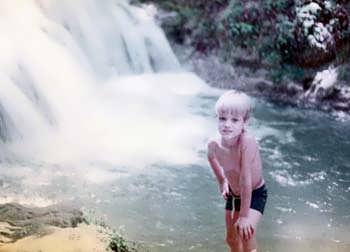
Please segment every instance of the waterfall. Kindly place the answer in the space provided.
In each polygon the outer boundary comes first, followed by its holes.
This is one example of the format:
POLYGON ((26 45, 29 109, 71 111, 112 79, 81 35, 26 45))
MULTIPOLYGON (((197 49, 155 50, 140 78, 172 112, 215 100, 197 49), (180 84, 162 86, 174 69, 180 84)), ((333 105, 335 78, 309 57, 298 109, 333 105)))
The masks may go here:
POLYGON ((145 9, 131 5, 125 0, 74 0, 17 0, 0 2, 0 31, 2 35, 0 53, 0 149, 6 148, 16 159, 37 160, 53 163, 91 161, 99 161, 117 163, 121 165, 140 164, 144 165, 155 160, 164 160, 178 162, 188 162, 196 157, 196 146, 202 144, 205 130, 197 125, 204 125, 203 118, 188 111, 194 98, 209 88, 195 75, 183 72, 162 31, 145 9))

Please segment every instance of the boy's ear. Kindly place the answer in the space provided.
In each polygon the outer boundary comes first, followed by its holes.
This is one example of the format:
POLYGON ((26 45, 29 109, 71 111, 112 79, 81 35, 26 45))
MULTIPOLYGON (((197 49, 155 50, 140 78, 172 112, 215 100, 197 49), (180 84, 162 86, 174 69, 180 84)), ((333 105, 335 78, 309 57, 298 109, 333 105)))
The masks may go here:
POLYGON ((243 129, 246 130, 248 126, 249 122, 250 119, 248 117, 248 119, 244 121, 243 125, 243 129))

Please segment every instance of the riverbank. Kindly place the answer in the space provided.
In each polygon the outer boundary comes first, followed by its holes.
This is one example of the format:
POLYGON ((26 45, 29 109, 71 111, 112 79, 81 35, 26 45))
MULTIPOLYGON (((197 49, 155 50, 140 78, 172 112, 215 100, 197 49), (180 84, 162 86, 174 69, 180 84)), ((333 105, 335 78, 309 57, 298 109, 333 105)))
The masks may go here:
POLYGON ((104 224, 94 223, 94 221, 88 221, 86 216, 79 210, 72 206, 67 206, 55 205, 47 207, 31 207, 25 206, 15 203, 0 204, 0 252, 35 252, 39 251, 48 252, 72 252, 76 251, 93 252, 111 251, 126 252, 137 251, 126 243, 128 242, 112 231, 104 224))
MULTIPOLYGON (((109 238, 106 234, 99 232, 96 226, 84 224, 81 224, 76 227, 66 228, 60 228, 51 226, 45 228, 45 233, 34 234, 18 240, 13 243, 8 243, 0 242, 0 252, 35 252, 39 251, 48 252, 72 252, 76 251, 93 252, 99 252, 112 251, 108 250, 109 238)), ((5 230, 9 231, 9 228, 8 224, 0 223, 0 230, 5 230)))
POLYGON ((346 117, 350 116, 350 87, 341 82, 337 82, 334 69, 327 69, 321 72, 321 80, 316 77, 304 85, 300 83, 290 81, 285 83, 275 84, 267 77, 268 72, 265 68, 257 66, 253 61, 249 61, 249 56, 245 55, 244 51, 237 51, 237 61, 241 62, 241 65, 232 66, 222 61, 218 55, 213 52, 208 55, 198 52, 189 45, 182 45, 178 44, 173 41, 172 46, 176 55, 186 70, 194 72, 204 80, 211 86, 220 88, 241 90, 255 97, 262 97, 273 102, 305 108, 317 109, 336 114, 338 117, 346 117))
MULTIPOLYGON (((208 4, 191 2, 180 4, 181 0, 173 3, 153 1, 135 1, 135 3, 142 2, 149 2, 144 7, 155 17, 166 33, 178 58, 186 69, 194 72, 212 86, 222 88, 232 88, 241 90, 258 97, 263 97, 271 101, 306 108, 318 109, 344 117, 350 115, 350 90, 348 70, 349 65, 343 56, 348 53, 347 44, 341 39, 333 51, 337 53, 330 58, 327 52, 317 50, 311 45, 302 47, 304 51, 287 46, 286 49, 297 62, 291 63, 285 62, 277 57, 280 50, 269 48, 276 46, 276 33, 283 37, 284 33, 278 29, 288 21, 275 20, 274 15, 262 15, 258 21, 254 19, 254 11, 258 11, 253 4, 243 3, 245 7, 237 5, 235 8, 225 2, 208 4), (242 22, 233 22, 237 25, 241 24, 248 29, 250 26, 254 30, 265 21, 271 25, 271 29, 277 29, 275 32, 262 35, 255 40, 253 35, 249 33, 245 39, 241 33, 237 34, 235 38, 242 38, 237 41, 227 38, 233 28, 225 27, 227 15, 231 15, 235 11, 244 11, 246 20, 242 22), (264 51, 260 44, 264 42, 271 51, 264 51), (278 58, 277 62, 271 63, 268 58, 278 58), (268 44, 262 37, 272 40, 268 44), (244 40, 251 41, 249 45, 244 44, 244 40)), ((298 18, 292 15, 294 9, 302 12, 293 4, 280 9, 273 5, 275 13, 286 14, 292 21, 298 18)), ((341 7, 341 13, 347 13, 347 4, 341 7)), ((348 29, 345 20, 344 27, 339 28, 343 33, 348 29)), ((300 34, 294 38, 299 42, 304 35, 300 34)), ((332 15, 336 17, 339 13, 331 8, 332 15)), ((323 11, 315 16, 321 20, 323 11)), ((261 9, 267 8, 264 4, 261 9)))

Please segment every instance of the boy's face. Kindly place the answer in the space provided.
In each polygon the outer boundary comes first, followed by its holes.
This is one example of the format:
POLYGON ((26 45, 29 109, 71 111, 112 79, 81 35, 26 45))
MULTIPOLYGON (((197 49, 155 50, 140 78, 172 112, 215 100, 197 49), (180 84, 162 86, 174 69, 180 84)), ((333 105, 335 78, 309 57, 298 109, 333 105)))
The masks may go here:
POLYGON ((244 126, 244 121, 242 116, 237 113, 231 112, 220 112, 218 116, 218 129, 221 136, 226 140, 233 140, 242 133, 244 126))

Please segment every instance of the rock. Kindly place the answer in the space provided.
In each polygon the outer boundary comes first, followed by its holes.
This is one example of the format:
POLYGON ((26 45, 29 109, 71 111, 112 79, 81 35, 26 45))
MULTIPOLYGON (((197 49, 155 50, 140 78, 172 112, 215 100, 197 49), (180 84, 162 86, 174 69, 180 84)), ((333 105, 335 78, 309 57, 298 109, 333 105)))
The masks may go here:
POLYGON ((178 13, 173 11, 171 12, 166 11, 160 8, 158 8, 155 17, 157 23, 163 27, 173 27, 177 24, 179 16, 179 14, 178 13))
POLYGON ((338 91, 335 99, 333 99, 333 102, 332 106, 337 110, 343 111, 349 113, 350 113, 350 87, 348 86, 340 86, 341 85, 337 86, 338 91))
POLYGON ((201 78, 206 81, 209 85, 218 87, 223 88, 232 88, 232 86, 237 86, 244 85, 237 76, 235 69, 229 64, 222 62, 218 56, 213 54, 209 55, 202 54, 194 50, 188 50, 189 47, 174 43, 173 46, 174 51, 181 63, 187 71, 194 72, 201 78))
MULTIPOLYGON (((340 84, 337 80, 336 69, 328 69, 321 72, 318 77, 305 79, 304 83, 298 83, 287 80, 280 84, 276 84, 266 78, 268 71, 263 68, 255 70, 251 70, 251 65, 246 67, 238 66, 234 67, 228 63, 222 62, 219 56, 213 52, 207 55, 196 52, 190 45, 184 46, 173 42, 173 48, 177 56, 186 69, 195 73, 213 87, 229 89, 237 89, 254 96, 263 96, 270 100, 307 108, 315 108, 327 111, 341 111, 345 113, 350 113, 350 87, 340 84)), ((238 58, 242 58, 243 53, 237 51, 238 58)))
POLYGON ((348 86, 341 86, 340 88, 339 95, 339 99, 345 101, 350 102, 350 87, 348 86))
POLYGON ((334 108, 338 110, 345 111, 350 111, 350 104, 345 102, 335 102, 333 105, 334 108))
POLYGON ((303 96, 304 99, 307 99, 312 102, 316 102, 321 101, 325 99, 334 95, 335 89, 335 85, 337 82, 337 75, 338 77, 337 69, 331 67, 327 69, 317 73, 313 80, 311 85, 308 90, 307 90, 303 96))
POLYGON ((44 232, 47 226, 54 226, 63 228, 70 227, 76 227, 78 223, 86 222, 82 212, 69 206, 53 206, 42 208, 30 208, 14 203, 0 205, 0 224, 1 222, 0 231, 2 228, 1 235, 1 240, 6 241, 13 241, 36 233, 44 232))
MULTIPOLYGON (((246 78, 246 83, 250 83, 248 85, 250 88, 250 90, 256 89, 260 91, 261 92, 265 92, 271 90, 273 87, 273 83, 270 81, 263 78, 246 78)), ((249 90, 247 89, 246 89, 247 91, 249 90)))
POLYGON ((37 252, 41 251, 46 252, 74 252, 78 251, 89 252, 104 252, 108 251, 109 236, 99 230, 97 226, 81 224, 76 228, 62 228, 50 227, 45 235, 35 235, 29 236, 12 243, 0 244, 0 252, 37 252))

